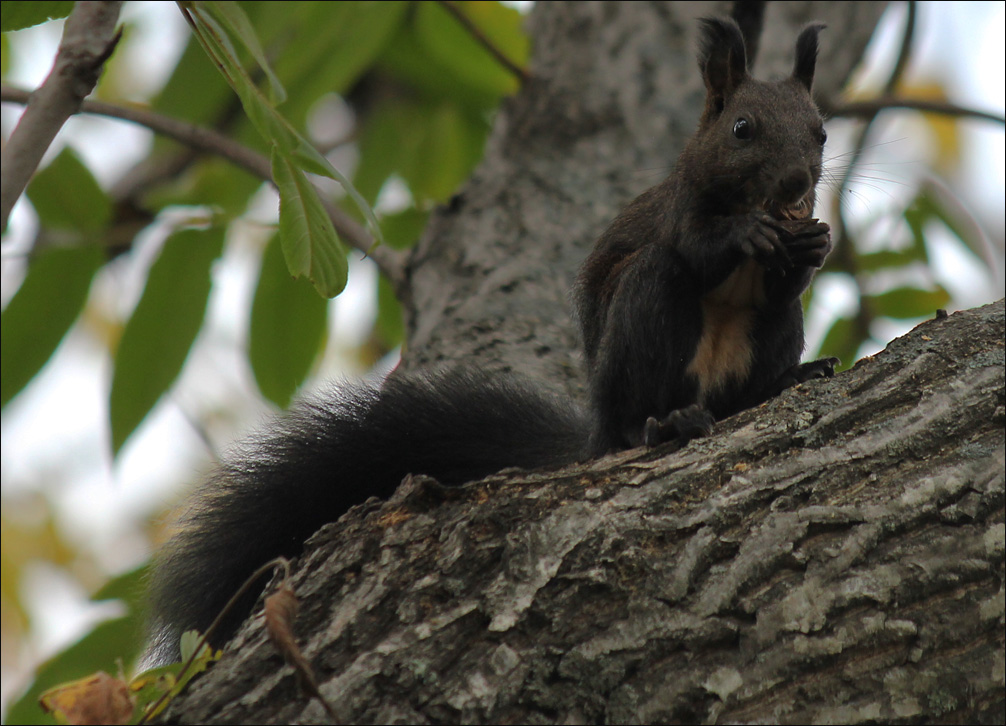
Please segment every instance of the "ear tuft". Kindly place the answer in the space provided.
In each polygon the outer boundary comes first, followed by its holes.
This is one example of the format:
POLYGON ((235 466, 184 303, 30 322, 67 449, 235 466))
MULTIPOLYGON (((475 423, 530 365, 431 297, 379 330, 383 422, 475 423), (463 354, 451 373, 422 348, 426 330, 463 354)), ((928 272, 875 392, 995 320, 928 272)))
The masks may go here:
POLYGON ((709 97, 727 98, 747 77, 746 54, 744 40, 739 26, 732 20, 713 18, 702 18, 700 22, 701 32, 699 64, 709 97))
POLYGON ((827 26, 819 22, 809 24, 799 35, 796 44, 796 55, 792 77, 799 82, 810 92, 812 88, 818 50, 818 33, 827 26))

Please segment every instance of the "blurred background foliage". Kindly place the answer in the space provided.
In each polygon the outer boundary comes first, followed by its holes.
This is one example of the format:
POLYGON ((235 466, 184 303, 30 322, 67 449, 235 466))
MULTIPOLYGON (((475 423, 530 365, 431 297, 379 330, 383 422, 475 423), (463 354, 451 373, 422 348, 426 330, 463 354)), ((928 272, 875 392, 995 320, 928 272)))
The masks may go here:
MULTIPOLYGON (((275 192, 235 165, 149 133, 128 144, 121 121, 80 116, 69 122, 17 207, 3 239, 2 390, 4 433, 1 611, 4 698, 8 722, 44 722, 35 698, 47 687, 103 669, 115 675, 117 657, 128 669, 139 652, 143 563, 150 546, 167 536, 159 517, 223 443, 271 409, 284 408, 304 383, 345 370, 357 373, 392 365, 403 339, 401 313, 390 285, 357 261, 350 265, 350 292, 362 323, 288 273, 278 239, 275 192), (87 435, 42 446, 24 464, 13 463, 15 447, 29 448, 14 430, 56 434, 78 407, 89 410, 87 435), (54 641, 84 638, 56 654, 38 630, 60 617, 74 621, 73 632, 54 641), (63 597, 88 615, 71 617, 55 606, 63 597), (69 493, 81 479, 91 482, 83 495, 69 493), (130 499, 130 506, 111 507, 110 498, 130 499)), ((403 250, 415 243, 433 206, 447 201, 476 166, 500 101, 519 90, 519 78, 501 65, 441 2, 241 2, 287 97, 277 110, 346 176, 376 213, 387 246, 403 250)), ((938 309, 972 305, 1002 295, 1003 243, 1002 202, 992 218, 971 215, 962 165, 972 121, 908 111, 887 111, 898 121, 874 124, 862 155, 853 152, 862 122, 841 119, 829 127, 829 168, 819 214, 835 227, 839 245, 807 299, 812 355, 838 355, 847 366, 938 309), (924 139, 906 151, 916 163, 910 173, 894 167, 906 152, 876 129, 900 125, 894 133, 924 139), (960 259, 971 281, 951 276, 965 290, 982 290, 978 301, 950 288, 940 266, 960 259)), ((94 97, 210 127, 263 154, 269 148, 175 8, 128 2, 122 16, 123 39, 106 66, 94 97), (174 36, 175 46, 151 43, 155 35, 174 36)), ((48 70, 61 24, 73 3, 3 3, 2 74, 5 84, 18 85, 31 65, 48 70)), ((530 49, 518 9, 495 2, 461 2, 455 6, 513 63, 525 67, 530 49)), ((912 98, 945 99, 952 78, 908 74, 897 91, 912 98)), ((364 218, 339 185, 319 181, 319 188, 359 221, 364 218)), ((875 97, 881 84, 865 72, 849 92, 849 99, 875 97)), ((5 103, 2 132, 6 140, 21 109, 5 103)), ((246 52, 245 66, 264 90, 268 80, 246 52)), ((895 7, 887 25, 897 29, 905 13, 895 7)))

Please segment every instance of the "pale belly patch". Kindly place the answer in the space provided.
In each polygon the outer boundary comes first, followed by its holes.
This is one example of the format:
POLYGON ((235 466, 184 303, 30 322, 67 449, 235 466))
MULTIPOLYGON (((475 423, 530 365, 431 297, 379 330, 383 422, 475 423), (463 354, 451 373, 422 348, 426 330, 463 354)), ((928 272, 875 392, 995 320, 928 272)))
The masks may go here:
POLYGON ((764 269, 753 260, 749 260, 735 271, 722 283, 702 299, 702 333, 695 354, 686 371, 697 378, 699 390, 698 402, 704 405, 706 397, 727 385, 745 380, 748 376, 753 358, 753 348, 750 336, 757 308, 764 303, 764 269))

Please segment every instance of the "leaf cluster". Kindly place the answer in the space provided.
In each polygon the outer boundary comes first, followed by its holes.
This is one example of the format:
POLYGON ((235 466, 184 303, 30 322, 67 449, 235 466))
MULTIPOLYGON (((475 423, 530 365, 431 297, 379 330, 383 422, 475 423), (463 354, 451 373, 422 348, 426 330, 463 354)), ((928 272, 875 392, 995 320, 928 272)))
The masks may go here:
MULTIPOLYGON (((265 240, 259 223, 249 234, 248 218, 263 181, 218 158, 196 155, 172 141, 157 137, 141 166, 174 169, 126 188, 103 188, 81 157, 69 146, 36 175, 26 194, 39 219, 39 232, 28 255, 26 278, 4 311, 2 402, 6 406, 42 368, 76 321, 88 311, 89 289, 104 267, 133 257, 154 229, 166 238, 147 272, 141 299, 124 321, 109 321, 114 332, 106 338, 113 364, 109 411, 112 449, 116 454, 178 377, 203 326, 218 262, 230 246, 254 244, 261 262, 248 314, 247 362, 264 397, 283 408, 320 358, 329 328, 327 301, 345 286, 347 250, 333 228, 325 205, 336 205, 369 222, 375 238, 399 250, 413 245, 433 204, 446 201, 479 160, 495 106, 519 84, 439 3, 253 3, 199 2, 180 5, 194 31, 164 87, 148 101, 151 111, 223 132, 242 145, 269 156, 280 200, 278 223, 267 222, 265 240), (346 177, 329 158, 347 158, 347 148, 359 157, 346 177), (378 203, 390 179, 403 191, 389 204, 378 203), (337 181, 336 190, 317 184, 318 174, 337 181), (333 123, 344 127, 342 138, 330 139, 333 123), (335 106, 337 119, 325 116, 335 106)), ((461 9, 519 64, 526 60, 527 44, 517 12, 493 3, 471 3, 461 9)), ((374 355, 401 343, 400 310, 385 284, 379 296, 374 355)), ((12 12, 12 30, 45 19, 36 12, 20 19, 12 12)), ((118 100, 110 81, 97 88, 101 98, 118 100)), ((123 74, 111 57, 105 80, 123 74)))

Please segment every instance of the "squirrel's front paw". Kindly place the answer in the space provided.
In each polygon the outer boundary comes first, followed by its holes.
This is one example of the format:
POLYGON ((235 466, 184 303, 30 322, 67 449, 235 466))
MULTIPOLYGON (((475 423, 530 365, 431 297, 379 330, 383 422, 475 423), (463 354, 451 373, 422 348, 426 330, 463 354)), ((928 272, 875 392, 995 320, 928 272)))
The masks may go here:
POLYGON ((817 268, 823 266, 825 259, 832 249, 832 244, 829 225, 816 219, 810 219, 775 221, 773 225, 779 233, 780 238, 793 264, 817 268))
POLYGON ((793 266, 790 253, 785 242, 789 233, 779 222, 766 213, 762 212, 757 212, 750 215, 748 225, 741 227, 738 241, 744 254, 754 259, 765 267, 787 269, 793 266))

